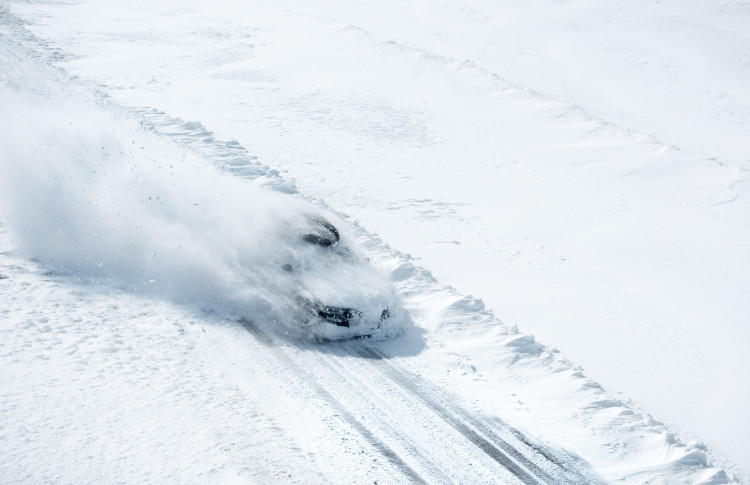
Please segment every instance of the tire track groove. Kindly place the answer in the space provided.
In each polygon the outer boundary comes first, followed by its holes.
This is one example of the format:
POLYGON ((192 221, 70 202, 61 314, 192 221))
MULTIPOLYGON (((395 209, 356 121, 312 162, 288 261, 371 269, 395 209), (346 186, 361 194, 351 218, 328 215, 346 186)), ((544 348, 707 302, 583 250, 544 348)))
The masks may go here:
MULTIPOLYGON (((394 436, 408 453, 422 463, 425 472, 430 477, 430 483, 444 483, 449 484, 454 482, 449 478, 428 458, 418 449, 413 445, 411 440, 404 436, 402 432, 389 425, 383 420, 378 418, 378 413, 376 413, 376 418, 383 425, 381 429, 385 429, 394 436)), ((337 358, 318 353, 321 357, 320 362, 331 374, 337 376, 341 382, 348 382, 353 388, 357 390, 358 398, 368 401, 370 407, 379 407, 370 396, 372 395, 368 390, 366 385, 353 372, 342 372, 343 366, 336 366, 329 360, 337 361, 337 358)), ((313 350, 315 347, 307 347, 313 350)))
POLYGON ((366 345, 353 348, 355 352, 385 373, 391 379, 436 412, 447 422, 464 434, 462 430, 468 430, 468 438, 499 463, 517 476, 525 483, 540 483, 599 484, 604 482, 596 477, 575 469, 580 466, 585 470, 589 468, 584 460, 574 455, 571 456, 571 462, 567 462, 554 453, 497 418, 492 421, 502 429, 507 431, 534 454, 545 460, 549 467, 554 467, 552 474, 532 461, 517 448, 500 436, 491 425, 463 408, 448 394, 435 385, 428 382, 416 383, 410 372, 400 368, 379 351, 366 345), (440 403, 433 396, 439 397, 440 403))
POLYGON ((327 391, 313 379, 276 345, 272 338, 265 333, 252 322, 242 317, 238 322, 262 344, 270 350, 277 359, 284 365, 299 379, 311 387, 320 398, 327 402, 363 437, 412 483, 427 484, 425 480, 405 462, 386 444, 378 438, 327 391))
MULTIPOLYGON (((544 483, 533 476, 487 439, 467 424, 466 413, 452 413, 440 404, 429 398, 416 388, 413 381, 406 375, 384 360, 383 356, 370 348, 364 347, 359 347, 354 350, 362 357, 371 362, 379 362, 376 366, 401 387, 408 392, 416 397, 425 405, 504 468, 509 471, 526 485, 538 485, 544 483), (464 414, 461 420, 457 414, 464 414)), ((546 483, 555 483, 549 475, 545 476, 550 480, 546 483)))

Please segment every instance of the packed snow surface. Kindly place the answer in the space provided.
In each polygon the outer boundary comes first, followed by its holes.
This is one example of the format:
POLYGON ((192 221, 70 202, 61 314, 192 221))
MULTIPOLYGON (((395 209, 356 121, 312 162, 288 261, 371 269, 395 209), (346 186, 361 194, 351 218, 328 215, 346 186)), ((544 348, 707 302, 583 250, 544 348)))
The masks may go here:
MULTIPOLYGON (((370 347, 308 347, 304 343, 264 347, 234 321, 246 317, 266 328, 296 333, 297 294, 308 290, 338 305, 401 300, 389 334, 402 337, 371 344, 407 375, 415 375, 464 397, 473 411, 507 420, 585 460, 603 479, 631 483, 731 483, 750 470, 745 436, 750 433, 750 358, 744 350, 750 334, 750 210, 747 177, 750 160, 750 6, 741 2, 420 2, 148 2, 10 2, 0 8, 0 173, 2 353, 0 453, 2 481, 90 481, 108 475, 125 481, 356 481, 372 476, 464 481, 473 475, 452 465, 452 454, 406 438, 423 431, 395 427, 382 417, 405 403, 359 365, 370 347), (348 250, 334 257, 300 241, 312 215, 334 221, 348 250), (339 442, 349 440, 364 448, 397 450, 388 468, 372 465, 339 442), (361 391, 337 389, 337 378, 361 391), (368 404, 377 391, 390 398, 368 404), (295 378, 309 391, 295 394, 295 378), (277 400, 295 412, 280 413, 277 400)), ((493 464, 478 459, 474 476, 486 482, 493 464)))

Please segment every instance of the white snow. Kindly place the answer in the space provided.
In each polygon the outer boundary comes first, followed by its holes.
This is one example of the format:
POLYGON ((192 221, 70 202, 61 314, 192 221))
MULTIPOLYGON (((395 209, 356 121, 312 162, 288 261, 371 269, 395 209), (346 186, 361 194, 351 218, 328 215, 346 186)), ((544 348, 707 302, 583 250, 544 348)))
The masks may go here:
MULTIPOLYGON (((31 100, 9 94, 0 97, 0 103, 15 116, 0 120, 0 142, 3 146, 0 189, 4 220, 12 229, 21 254, 43 261, 50 270, 117 287, 136 294, 161 297, 228 315, 247 315, 296 331, 300 317, 295 298, 303 292, 328 304, 350 306, 374 314, 375 323, 388 305, 395 316, 398 307, 388 300, 387 282, 351 251, 337 259, 329 252, 325 259, 299 236, 311 231, 306 216, 324 217, 317 208, 291 196, 264 189, 214 167, 208 160, 144 132, 133 122, 114 119, 73 95, 61 100, 45 92, 44 100, 31 100), (370 302, 380 293, 386 296, 385 302, 370 302), (283 269, 285 263, 295 266, 290 272, 283 269)), ((28 63, 35 71, 13 80, 21 84, 47 84, 39 75, 45 68, 28 63)), ((328 323, 320 326, 330 334, 328 323)), ((340 245, 347 244, 345 233, 340 245)))
MULTIPOLYGON (((0 356, 4 365, 0 380, 0 478, 3 483, 149 482, 154 483, 351 483, 366 475, 384 483, 390 471, 371 456, 358 453, 364 440, 345 428, 326 404, 311 391, 290 378, 265 349, 232 321, 119 291, 101 285, 77 284, 69 279, 43 275, 40 266, 4 254, 0 256, 0 271, 9 277, 3 283, 0 317, 0 356)), ((10 249, 2 227, 2 251, 10 249)))
MULTIPOLYGON (((274 172, 254 173, 268 184, 330 207, 342 217, 337 220, 391 276, 417 326, 385 347, 419 349, 404 360, 425 375, 476 400, 477 408, 504 417, 549 440, 571 446, 607 478, 629 482, 731 480, 713 465, 750 471, 745 437, 750 431, 750 363, 744 348, 750 334, 750 269, 747 180, 750 119, 750 8, 741 2, 484 2, 285 2, 112 2, 10 3, 12 12, 32 23, 26 27, 62 53, 51 54, 59 66, 98 85, 115 102, 48 102, 69 95, 65 75, 39 74, 35 106, 3 90, 2 146, 4 185, 0 215, 18 239, 15 251, 87 281, 105 279, 109 299, 121 299, 111 285, 140 290, 120 318, 136 319, 144 295, 189 303, 238 314, 258 312, 258 306, 244 307, 250 287, 282 296, 277 255, 269 256, 248 221, 256 218, 262 234, 279 229, 274 222, 311 205, 301 199, 272 193, 206 165, 202 156, 164 141, 166 135, 205 152, 204 126, 219 140, 236 140, 274 172), (127 112, 101 113, 101 107, 133 107, 163 135, 142 133, 127 112), (170 118, 199 121, 180 135, 170 118), (176 169, 177 187, 166 177, 167 159, 176 169), (55 242, 48 237, 48 227, 59 227, 55 242), (89 255, 84 262, 72 254, 81 248, 89 255), (485 311, 484 302, 505 325, 485 311), (152 273, 139 270, 146 259, 152 273)), ((59 326, 42 322, 21 307, 11 311, 6 335, 28 318, 27 333, 48 327, 57 339, 59 326)), ((6 87, 30 74, 14 70, 29 61, 3 51, 6 87)), ((22 333, 6 344, 23 360, 38 355, 20 350, 30 339, 22 333)), ((28 376, 17 371, 2 386, 15 391, 28 376)), ((29 290, 27 305, 43 307, 43 297, 29 290)), ((47 368, 23 361, 39 380, 47 368)), ((197 382, 184 384, 199 398, 206 390, 197 382)), ((34 456, 50 451, 24 449, 11 457, 34 456)), ((6 408, 7 423, 28 419, 6 408)), ((178 311, 160 302, 159 316, 178 311)), ((99 376, 98 363, 82 382, 99 376)), ((94 297, 83 305, 96 315, 94 297)), ((29 280, 43 294, 46 283, 29 280)), ((4 24, 2 35, 19 35, 4 24)), ((174 314, 173 319, 208 317, 174 314)), ((193 468, 184 477, 203 477, 193 468)))

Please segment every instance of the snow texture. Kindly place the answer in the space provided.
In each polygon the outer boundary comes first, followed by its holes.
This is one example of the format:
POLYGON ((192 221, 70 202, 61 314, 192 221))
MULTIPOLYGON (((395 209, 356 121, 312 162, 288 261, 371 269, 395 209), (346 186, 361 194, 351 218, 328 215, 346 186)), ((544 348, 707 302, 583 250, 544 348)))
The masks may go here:
POLYGON ((747 132, 750 116, 746 5, 738 2, 616 2, 605 7, 591 2, 289 2, 275 3, 127 2, 14 2, 0 7, 0 245, 1 331, 0 482, 148 481, 153 482, 338 482, 410 480, 491 482, 496 464, 480 453, 473 470, 455 466, 469 447, 445 425, 471 413, 506 422, 565 451, 588 479, 636 483, 735 483, 746 474, 750 366, 747 361, 748 277, 747 132), (331 304, 396 308, 385 335, 401 337, 357 347, 314 345, 284 335, 300 335, 298 295, 307 291, 331 304), (344 250, 325 254, 301 241, 312 215, 332 221, 341 231, 344 250), (420 380, 461 396, 442 424, 420 420, 439 408, 407 392, 420 380), (267 343, 235 321, 241 317, 275 333, 267 343), (406 402, 423 411, 402 425, 393 413, 406 402), (386 364, 365 365, 371 355, 385 356, 386 364), (458 444, 441 452, 436 436, 458 444))

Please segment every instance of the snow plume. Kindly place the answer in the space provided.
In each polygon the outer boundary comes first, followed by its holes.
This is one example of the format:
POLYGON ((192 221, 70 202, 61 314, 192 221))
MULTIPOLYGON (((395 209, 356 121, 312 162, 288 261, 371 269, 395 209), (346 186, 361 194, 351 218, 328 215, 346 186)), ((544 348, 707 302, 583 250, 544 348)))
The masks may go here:
POLYGON ((118 119, 83 102, 45 100, 42 104, 7 91, 0 93, 0 103, 10 115, 0 118, 0 216, 13 232, 20 252, 39 260, 52 269, 90 281, 109 283, 137 293, 172 299, 181 303, 196 303, 205 309, 236 314, 271 315, 277 320, 293 316, 295 289, 283 264, 308 259, 310 250, 298 237, 309 230, 308 217, 318 211, 299 199, 267 190, 215 168, 210 161, 141 129, 135 121, 118 119))

